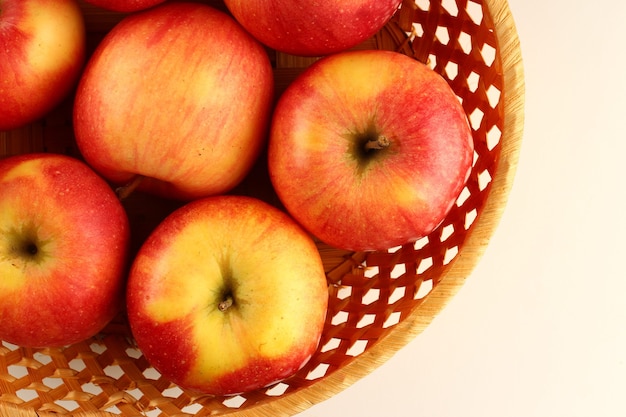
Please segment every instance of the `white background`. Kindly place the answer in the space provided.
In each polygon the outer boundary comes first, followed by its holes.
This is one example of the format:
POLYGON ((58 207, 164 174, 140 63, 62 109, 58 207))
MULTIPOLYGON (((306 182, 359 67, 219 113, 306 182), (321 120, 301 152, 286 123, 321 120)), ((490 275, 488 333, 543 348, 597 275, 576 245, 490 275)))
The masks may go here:
POLYGON ((626 417, 626 274, 623 261, 626 257, 626 225, 625 170, 626 144, 626 3, 621 1, 543 0, 509 0, 522 46, 526 87, 526 121, 521 155, 513 189, 504 216, 483 258, 463 288, 428 328, 381 367, 341 393, 301 413, 297 417, 406 416, 449 417, 626 417))

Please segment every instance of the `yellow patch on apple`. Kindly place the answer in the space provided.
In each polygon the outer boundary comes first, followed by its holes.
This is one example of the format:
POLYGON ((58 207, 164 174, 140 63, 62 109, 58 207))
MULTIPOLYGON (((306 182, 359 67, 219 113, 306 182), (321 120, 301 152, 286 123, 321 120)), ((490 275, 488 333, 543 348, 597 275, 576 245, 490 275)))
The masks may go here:
POLYGON ((8 183, 16 180, 20 178, 24 178, 30 181, 39 181, 44 180, 33 174, 40 171, 43 165, 40 160, 32 160, 30 161, 26 161, 19 165, 13 167, 6 173, 2 176, 3 182, 8 183))
POLYGON ((36 35, 30 41, 31 48, 28 59, 33 71, 41 74, 58 67, 60 62, 66 61, 70 66, 76 49, 76 39, 83 37, 84 29, 84 20, 75 16, 82 16, 77 4, 73 2, 51 2, 56 11, 50 8, 41 8, 35 3, 27 3, 28 13, 32 16, 26 26, 32 26, 32 30, 26 30, 36 35))

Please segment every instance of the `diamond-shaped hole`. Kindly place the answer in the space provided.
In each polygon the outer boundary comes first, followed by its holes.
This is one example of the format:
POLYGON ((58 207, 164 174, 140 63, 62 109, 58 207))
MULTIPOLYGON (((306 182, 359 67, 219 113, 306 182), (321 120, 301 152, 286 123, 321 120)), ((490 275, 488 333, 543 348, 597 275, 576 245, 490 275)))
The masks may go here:
POLYGON ((90 346, 89 346, 92 351, 93 352, 97 354, 101 354, 105 352, 107 350, 105 345, 97 343, 91 343, 90 346))
POLYGON ((433 285, 432 280, 425 280, 427 281, 423 281, 417 290, 414 297, 415 300, 423 299, 425 297, 432 291, 433 285))
POLYGON ((390 296, 388 302, 390 305, 395 303, 404 297, 406 293, 406 287, 396 287, 390 296))
POLYGON ((222 402, 225 405, 230 408, 239 408, 245 403, 246 399, 246 398, 240 395, 236 395, 227 399, 222 402))
POLYGON ((0 344, 11 351, 14 351, 20 348, 16 345, 5 341, 0 341, 0 344))
POLYGON ((105 411, 111 414, 115 414, 118 415, 122 414, 121 410, 116 406, 114 405, 104 410, 105 411))
POLYGON ((402 249, 402 245, 398 245, 400 246, 394 246, 387 249, 387 253, 388 253, 392 254, 397 252, 402 249))
POLYGON ((458 42, 462 49, 464 53, 469 55, 472 49, 472 40, 471 36, 467 33, 465 32, 461 32, 458 38, 458 42))
POLYGON ((486 140, 487 146, 490 151, 494 149, 498 144, 500 141, 502 134, 502 133, 499 128, 495 125, 487 132, 486 136, 486 140))
POLYGON ((313 380, 318 379, 325 376, 329 368, 329 364, 321 363, 320 363, 313 369, 307 374, 306 379, 309 380, 313 380))
POLYGON ((364 276, 367 278, 372 278, 379 274, 379 267, 377 266, 372 266, 370 267, 366 267, 364 271, 364 276))
POLYGON ((320 351, 323 352, 327 352, 335 349, 338 348, 341 342, 341 339, 335 338, 331 338, 328 342, 323 345, 320 351))
POLYGON ((331 323, 333 325, 339 325, 347 322, 349 314, 344 311, 340 311, 332 318, 331 323))
POLYGON ((464 227, 467 231, 469 229, 477 217, 477 211, 475 208, 466 214, 464 227))
POLYGON ((44 365, 48 364, 52 362, 52 358, 48 355, 40 352, 36 352, 32 357, 40 363, 44 365))
POLYGON ((459 195, 456 201, 456 205, 459 207, 463 205, 467 200, 470 196, 471 194, 468 188, 466 187, 465 186, 459 195))
POLYGON ((478 25, 480 24, 483 18, 482 6, 479 4, 471 1, 467 3, 466 9, 467 13, 473 22, 478 25))
POLYGON ((493 85, 491 85, 487 90, 486 92, 489 103, 492 108, 496 108, 500 100, 501 93, 499 89, 493 85))
POLYGON ((415 242, 413 246, 415 250, 418 250, 424 248, 429 242, 429 240, 427 236, 426 236, 419 239, 415 242))
POLYGON ((9 374, 17 379, 19 379, 27 375, 28 375, 28 371, 26 367, 21 365, 9 365, 7 368, 9 374))
POLYGON ((445 253, 443 263, 445 265, 449 264, 456 256, 457 255, 459 250, 457 246, 453 246, 455 247, 448 248, 445 253))
POLYGON ((182 412, 191 415, 196 415, 201 409, 202 411, 202 405, 197 403, 193 403, 193 404, 188 405, 181 409, 182 412))
POLYGON ((346 355, 352 356, 355 357, 363 353, 366 349, 368 344, 367 340, 358 340, 354 342, 354 344, 346 351, 346 355))
POLYGON ((127 390, 126 393, 128 394, 137 401, 143 396, 143 392, 138 388, 136 388, 132 390, 127 390))
POLYGON ((424 35, 424 31, 423 26, 419 23, 413 23, 413 34, 418 37, 422 37, 424 35))
POLYGON ((418 275, 423 273, 431 267, 433 266, 433 261, 431 257, 421 259, 418 266, 417 271, 418 275))
POLYGON ((445 226, 441 229, 441 234, 440 241, 443 242, 447 240, 454 232, 454 224, 450 224, 445 226))
POLYGON ((485 44, 481 50, 481 55, 486 65, 490 67, 493 63, 495 60, 496 53, 496 49, 490 45, 486 44, 485 44))
POLYGON ((288 388, 290 386, 286 384, 281 382, 266 390, 265 394, 269 396, 279 396, 284 394, 288 388))
POLYGON ((374 288, 370 288, 367 292, 362 298, 362 304, 367 305, 369 305, 379 300, 380 296, 380 289, 374 288))
POLYGON ((419 9, 426 11, 429 10, 430 4, 430 0, 416 0, 415 2, 419 9))
POLYGON ((139 349, 130 347, 126 349, 126 354, 130 357, 134 359, 138 359, 142 357, 142 353, 139 349))
POLYGON ((393 326, 399 323, 400 322, 401 314, 400 312, 395 312, 391 314, 390 315, 384 323, 383 326, 385 329, 393 326))
POLYGON ((396 264, 393 268, 390 273, 390 276, 392 279, 396 279, 402 276, 406 273, 406 265, 403 263, 399 263, 401 264, 396 264))
POLYGON ((163 396, 173 398, 178 398, 183 392, 181 388, 177 386, 173 386, 171 387, 166 389, 162 392, 163 396))
POLYGON ((454 17, 458 16, 458 6, 457 8, 456 2, 450 1, 444 1, 442 4, 443 8, 452 16, 454 17))
POLYGON ((152 380, 158 380, 161 376, 161 375, 155 368, 149 367, 144 370, 142 374, 143 374, 145 378, 152 380))
POLYGON ((78 358, 74 358, 76 359, 72 359, 69 363, 70 368, 78 372, 79 372, 83 371, 86 367, 86 366, 82 359, 78 358))
POLYGON ((469 89, 473 94, 478 88, 480 77, 476 72, 472 71, 467 78, 468 89, 469 89))
POLYGON ((475 108, 469 116, 469 118, 471 125, 474 130, 478 130, 483 120, 484 114, 484 112, 478 108, 475 108))
POLYGON ((445 72, 447 76, 450 80, 454 80, 457 77, 458 73, 458 66, 459 65, 454 62, 450 61, 451 62, 448 62, 445 68, 445 72))
POLYGON ((53 389, 57 388, 62 385, 63 385, 63 381, 61 378, 55 377, 46 377, 42 379, 42 383, 47 387, 53 389))
POLYGON ((20 389, 16 391, 16 396, 25 402, 27 402, 37 397, 37 393, 35 390, 29 389, 20 389))
POLYGON ((442 26, 440 26, 435 30, 435 35, 437 39, 440 43, 444 45, 448 45, 450 38, 449 33, 447 28, 442 26))
POLYGON ((104 373, 108 376, 115 379, 119 379, 123 374, 124 376, 124 372, 120 366, 116 365, 110 365, 104 368, 104 373))
POLYGON ((103 391, 100 386, 97 385, 91 382, 90 382, 83 384, 81 387, 83 391, 94 395, 98 395, 102 393, 103 391))
POLYGON ((352 292, 352 287, 348 286, 343 286, 339 288, 337 292, 337 298, 341 300, 343 300, 351 296, 352 292))
POLYGON ((479 188, 482 192, 487 187, 490 182, 491 182, 492 178, 488 170, 486 168, 485 170, 478 174, 478 182, 479 188))
POLYGON ((356 326, 356 328, 362 328, 370 325, 374 323, 376 318, 376 314, 365 314, 359 321, 356 326))
POLYGON ((79 408, 79 404, 76 401, 72 400, 58 400, 54 403, 62 407, 66 410, 70 412, 71 412, 79 408))

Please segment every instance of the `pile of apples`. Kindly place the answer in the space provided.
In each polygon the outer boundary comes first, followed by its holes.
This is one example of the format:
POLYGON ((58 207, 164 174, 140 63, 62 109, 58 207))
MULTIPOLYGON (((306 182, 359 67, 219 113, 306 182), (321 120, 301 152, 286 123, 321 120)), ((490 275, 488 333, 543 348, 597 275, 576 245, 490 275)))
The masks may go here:
POLYGON ((328 304, 328 286, 314 237, 336 248, 351 250, 381 250, 413 241, 433 231, 444 219, 468 179, 473 157, 472 135, 464 111, 448 84, 428 67, 398 52, 349 49, 381 30, 400 6, 400 0, 334 0, 307 3, 285 0, 225 0, 228 14, 201 3, 154 0, 88 0, 96 6, 128 13, 98 45, 93 54, 86 57, 83 15, 75 0, 0 0, 0 131, 20 127, 42 117, 73 92, 73 130, 82 159, 57 154, 33 153, 0 159, 0 339, 28 347, 61 347, 95 336, 120 310, 125 310, 136 343, 151 364, 166 377, 185 388, 215 395, 230 395, 260 388, 293 375, 309 360, 319 344, 328 304), (183 203, 151 231, 136 253, 129 254, 131 227, 123 199, 136 191, 183 203), (275 101, 272 69, 266 47, 296 55, 322 57, 299 75, 275 101), (272 185, 282 204, 280 208, 255 198, 232 193, 261 155, 265 156, 272 185))

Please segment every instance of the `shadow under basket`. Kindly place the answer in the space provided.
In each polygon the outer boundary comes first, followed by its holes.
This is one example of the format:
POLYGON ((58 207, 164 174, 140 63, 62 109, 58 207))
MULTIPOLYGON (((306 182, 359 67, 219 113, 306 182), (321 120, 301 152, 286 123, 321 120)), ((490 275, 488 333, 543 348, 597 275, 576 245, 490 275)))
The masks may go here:
MULTIPOLYGON (((184 415, 293 416, 341 391, 371 372, 424 330, 462 285, 482 255, 502 215, 513 180, 520 150, 524 115, 524 80, 520 47, 514 22, 506 0, 405 0, 396 14, 382 31, 355 49, 382 49, 398 51, 427 64, 447 80, 461 101, 472 127, 475 146, 473 169, 465 188, 447 217, 437 230, 415 243, 376 252, 346 252, 318 243, 329 282, 329 307, 326 324, 318 350, 307 365, 291 378, 263 389, 232 397, 197 396, 174 385, 153 369, 135 345, 123 315, 116 319, 100 334, 86 341, 60 349, 29 349, 0 341, 0 414, 4 416, 40 416, 64 414, 96 416, 180 416, 184 415)), ((0 157, 37 151, 62 153, 80 157, 72 136, 71 97, 42 120, 20 129, 0 133, 0 157)), ((124 15, 105 11, 81 2, 87 27, 89 48, 93 49, 103 37, 124 15)), ((268 49, 274 67, 277 96, 313 59, 284 55, 268 49)), ((166 202, 147 205, 162 209, 160 213, 141 212, 142 200, 128 206, 130 220, 144 230, 137 232, 140 240, 158 219, 174 208, 166 202)), ((267 200, 275 199, 268 182, 258 183, 264 175, 252 175, 236 192, 256 194, 267 200)), ((204 1, 217 8, 226 10, 222 2, 204 1)), ((261 162, 256 168, 260 173, 264 168, 261 162)))

